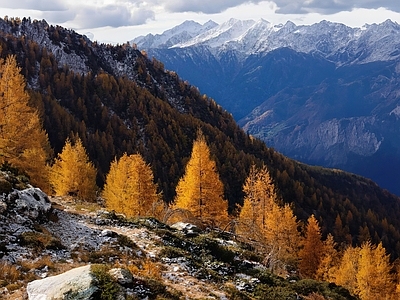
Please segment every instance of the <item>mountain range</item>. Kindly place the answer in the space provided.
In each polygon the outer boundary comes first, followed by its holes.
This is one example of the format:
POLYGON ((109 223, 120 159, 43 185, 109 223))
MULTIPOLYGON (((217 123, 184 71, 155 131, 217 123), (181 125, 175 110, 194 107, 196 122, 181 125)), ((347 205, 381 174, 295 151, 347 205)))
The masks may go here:
POLYGON ((400 63, 400 25, 389 20, 379 24, 367 24, 360 28, 352 28, 342 24, 324 21, 311 25, 298 26, 291 22, 284 24, 274 25, 262 19, 258 21, 232 19, 220 25, 211 21, 202 25, 192 21, 188 21, 162 34, 137 37, 132 41, 150 57, 154 57, 163 62, 167 69, 177 72, 182 78, 199 87, 201 92, 206 94, 231 113, 240 126, 248 133, 263 140, 270 146, 290 157, 309 164, 341 169, 371 178, 381 186, 400 195, 400 134, 399 129, 400 103, 398 99, 400 63))

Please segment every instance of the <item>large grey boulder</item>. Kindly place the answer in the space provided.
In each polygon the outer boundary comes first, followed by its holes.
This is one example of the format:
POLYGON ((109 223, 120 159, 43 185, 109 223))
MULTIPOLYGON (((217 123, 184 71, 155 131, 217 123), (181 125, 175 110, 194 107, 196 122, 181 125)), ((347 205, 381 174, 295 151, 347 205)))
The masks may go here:
POLYGON ((70 299, 83 300, 92 299, 98 289, 95 285, 95 279, 91 272, 91 265, 80 267, 71 270, 62 274, 35 281, 28 283, 27 290, 29 300, 53 300, 70 299))
POLYGON ((32 220, 44 217, 50 211, 51 207, 51 203, 47 195, 42 191, 38 188, 28 188, 23 190, 15 190, 12 192, 4 199, 7 205, 9 210, 11 209, 20 215, 24 216, 32 220))

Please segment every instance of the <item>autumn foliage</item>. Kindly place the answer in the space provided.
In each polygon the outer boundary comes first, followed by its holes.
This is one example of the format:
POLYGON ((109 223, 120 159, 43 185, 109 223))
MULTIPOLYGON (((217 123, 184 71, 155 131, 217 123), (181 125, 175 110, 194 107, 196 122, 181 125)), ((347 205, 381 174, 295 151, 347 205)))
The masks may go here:
POLYGON ((73 195, 85 201, 94 201, 96 197, 96 169, 90 161, 80 138, 78 138, 73 145, 68 138, 62 151, 58 156, 50 172, 51 176, 50 177, 51 184, 55 192, 55 194, 60 196, 73 195))
POLYGON ((176 189, 177 194, 173 208, 178 209, 183 209, 191 212, 193 216, 208 223, 216 225, 222 225, 228 221, 228 204, 224 197, 224 188, 217 171, 215 162, 210 158, 210 151, 203 134, 199 130, 197 139, 194 142, 191 157, 186 167, 184 176, 180 180, 176 189))
POLYGON ((266 258, 265 262, 274 270, 283 263, 296 264, 301 240, 300 233, 298 230, 299 224, 291 208, 288 204, 280 205, 275 186, 266 167, 258 168, 253 165, 245 182, 243 188, 245 195, 244 202, 239 214, 236 231, 240 236, 251 241, 256 242, 256 246, 265 254, 266 258))
POLYGON ((25 89, 25 80, 21 73, 21 69, 17 65, 15 56, 9 56, 4 60, 0 60, 0 163, 7 162, 24 172, 30 177, 31 183, 49 192, 49 184, 47 164, 49 160, 50 152, 50 147, 46 133, 42 127, 38 112, 29 105, 30 98, 25 89))
POLYGON ((289 204, 284 204, 283 206, 279 206, 276 202, 273 202, 266 221, 265 236, 269 251, 268 258, 269 256, 269 263, 271 267, 275 266, 277 262, 282 262, 288 265, 295 266, 298 260, 298 254, 301 244, 301 236, 299 230, 299 223, 289 204))
POLYGON ((311 278, 315 279, 317 275, 317 271, 321 261, 323 252, 323 245, 321 233, 319 224, 314 215, 311 215, 308 220, 302 249, 300 252, 300 261, 299 268, 300 272, 304 277, 311 278))
POLYGON ((265 166, 259 170, 253 165, 245 182, 243 188, 245 195, 243 206, 241 207, 237 231, 240 234, 246 234, 247 237, 257 240, 263 238, 266 228, 267 214, 271 211, 272 205, 277 199, 276 192, 269 173, 265 166))
POLYGON ((160 196, 157 192, 157 186, 154 182, 153 174, 151 169, 140 154, 134 154, 130 155, 124 154, 119 160, 115 159, 112 163, 107 177, 102 196, 106 201, 106 205, 110 210, 114 210, 119 213, 124 213, 127 217, 140 216, 153 216, 157 217, 157 210, 160 200, 160 196))
POLYGON ((331 234, 324 241, 323 239, 319 222, 313 214, 309 217, 301 235, 299 228, 301 227, 288 204, 280 205, 275 186, 269 176, 268 170, 264 167, 258 169, 253 165, 243 187, 245 194, 244 202, 237 220, 237 233, 255 246, 256 251, 265 255, 265 263, 271 270, 283 274, 286 267, 295 267, 302 278, 308 278, 332 282, 348 289, 353 295, 358 296, 361 300, 380 299, 398 299, 400 289, 396 289, 397 283, 393 274, 393 266, 381 243, 374 247, 369 240, 360 247, 347 246, 342 252, 331 234))

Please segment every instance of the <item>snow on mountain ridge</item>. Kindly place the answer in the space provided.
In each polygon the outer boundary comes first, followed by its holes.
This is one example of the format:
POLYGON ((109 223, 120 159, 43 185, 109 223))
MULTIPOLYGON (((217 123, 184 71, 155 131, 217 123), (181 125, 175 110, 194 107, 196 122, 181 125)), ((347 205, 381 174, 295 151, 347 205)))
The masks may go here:
POLYGON ((154 35, 150 34, 143 36, 138 37, 133 40, 133 43, 142 45, 146 48, 156 48, 169 47, 181 43, 185 42, 198 35, 205 31, 211 30, 213 28, 218 25, 218 24, 211 20, 202 25, 194 21, 186 21, 181 24, 163 32, 162 34, 158 34, 154 35))
MULTIPOLYGON (((139 48, 147 50, 153 48, 187 48, 201 46, 209 47, 213 53, 217 54, 221 52, 232 50, 240 53, 241 58, 254 54, 266 53, 279 48, 287 47, 299 52, 308 53, 317 53, 339 65, 353 63, 363 63, 382 60, 393 60, 400 56, 398 49, 400 44, 400 25, 395 22, 388 20, 380 24, 374 24, 366 25, 360 28, 352 28, 340 23, 329 22, 325 20, 311 25, 297 25, 290 21, 284 24, 275 25, 263 19, 257 21, 232 19, 220 25, 214 24, 206 28, 205 23, 198 34, 194 33, 190 36, 170 36, 174 33, 168 30, 161 35, 172 43, 166 44, 159 43, 155 46, 144 43, 137 39, 135 41, 139 48)), ((184 30, 185 27, 190 28, 187 23, 177 26, 183 32, 189 32, 189 29, 184 30)))
POLYGON ((256 21, 250 20, 243 21, 231 18, 232 19, 201 34, 186 42, 175 45, 172 47, 182 48, 189 47, 195 45, 205 45, 209 46, 213 48, 221 46, 225 43, 234 40, 238 38, 245 32, 253 25, 256 21))

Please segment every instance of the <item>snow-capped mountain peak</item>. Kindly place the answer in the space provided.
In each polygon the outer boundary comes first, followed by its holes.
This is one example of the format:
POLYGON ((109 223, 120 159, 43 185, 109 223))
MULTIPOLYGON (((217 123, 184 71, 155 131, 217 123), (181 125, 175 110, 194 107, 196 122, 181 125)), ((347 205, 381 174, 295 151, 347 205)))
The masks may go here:
POLYGON ((218 23, 215 22, 211 20, 207 21, 207 22, 202 25, 204 26, 202 26, 204 31, 209 30, 219 25, 218 24, 218 23))
POLYGON ((238 57, 245 58, 253 54, 265 54, 279 48, 290 48, 298 52, 309 53, 316 53, 339 65, 365 62, 393 60, 399 57, 398 45, 400 45, 400 25, 390 20, 377 24, 366 25, 361 28, 352 28, 343 24, 331 22, 325 20, 311 25, 297 25, 291 21, 276 25, 262 19, 258 21, 231 19, 219 25, 211 21, 201 25, 193 21, 187 21, 165 32, 161 35, 141 37, 134 40, 140 49, 148 50, 153 49, 186 48, 201 46, 207 46, 215 55, 227 51, 236 51, 238 57))
POLYGON ((143 36, 138 37, 133 40, 133 43, 140 45, 141 48, 167 48, 177 44, 185 42, 198 35, 205 31, 210 30, 219 25, 211 20, 202 25, 194 21, 186 21, 181 24, 163 32, 162 34, 155 34, 157 35, 150 34, 143 36))
POLYGON ((247 31, 252 25, 256 22, 252 20, 241 21, 233 18, 218 26, 214 27, 207 31, 195 37, 188 41, 172 46, 182 48, 189 47, 195 45, 206 45, 212 47, 217 47, 222 45, 227 42, 238 39, 241 35, 247 31))

